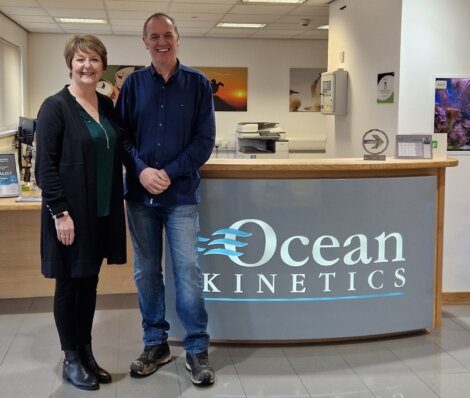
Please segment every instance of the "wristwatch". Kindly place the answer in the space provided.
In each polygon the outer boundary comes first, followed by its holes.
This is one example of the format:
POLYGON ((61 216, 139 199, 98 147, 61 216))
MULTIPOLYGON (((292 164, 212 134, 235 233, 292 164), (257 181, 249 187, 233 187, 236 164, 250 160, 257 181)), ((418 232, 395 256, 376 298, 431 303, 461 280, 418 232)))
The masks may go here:
POLYGON ((68 211, 64 211, 62 212, 61 212, 52 216, 54 220, 55 219, 58 219, 63 217, 69 215, 68 211))

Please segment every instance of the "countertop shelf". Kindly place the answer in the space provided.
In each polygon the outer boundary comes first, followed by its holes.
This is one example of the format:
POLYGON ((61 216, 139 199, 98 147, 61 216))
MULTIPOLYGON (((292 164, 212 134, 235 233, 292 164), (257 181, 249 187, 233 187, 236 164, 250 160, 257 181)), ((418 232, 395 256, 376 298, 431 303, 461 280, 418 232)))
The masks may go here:
POLYGON ((298 171, 303 170, 323 170, 327 171, 344 170, 376 170, 393 169, 397 170, 430 168, 443 167, 452 167, 458 164, 457 159, 448 158, 426 159, 395 159, 391 158, 384 161, 367 161, 360 158, 335 158, 333 159, 231 159, 212 159, 202 167, 201 171, 224 170, 294 170, 298 171))
MULTIPOLYGON (((388 176, 421 174, 441 168, 458 166, 458 160, 452 158, 422 159, 395 159, 391 158, 384 161, 368 161, 358 158, 337 158, 333 159, 210 159, 201 169, 202 178, 279 178, 342 177, 346 176, 357 177, 367 177, 378 173, 388 176)), ((39 210, 42 202, 16 202, 16 198, 0 198, 0 211, 20 211, 39 210)))
POLYGON ((384 161, 368 161, 358 158, 337 158, 333 159, 212 159, 201 168, 201 177, 206 178, 334 178, 341 178, 348 177, 352 178, 380 176, 417 175, 433 174, 438 169, 457 166, 459 162, 455 159, 449 158, 425 159, 395 159, 391 158, 384 161))

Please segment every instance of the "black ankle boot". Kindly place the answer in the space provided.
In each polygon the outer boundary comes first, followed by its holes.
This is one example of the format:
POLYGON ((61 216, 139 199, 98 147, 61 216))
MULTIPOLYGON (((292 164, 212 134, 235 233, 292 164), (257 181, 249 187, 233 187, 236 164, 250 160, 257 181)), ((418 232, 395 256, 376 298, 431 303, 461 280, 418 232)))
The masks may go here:
POLYGON ((65 356, 63 366, 63 376, 64 380, 68 381, 76 387, 80 389, 89 390, 95 390, 99 388, 98 380, 93 373, 88 370, 85 366, 83 366, 77 351, 65 350, 65 356))
POLYGON ((110 383, 112 379, 110 374, 105 370, 98 365, 95 359, 92 351, 91 344, 86 344, 88 345, 79 346, 79 351, 80 358, 83 364, 87 369, 93 373, 100 383, 110 383))

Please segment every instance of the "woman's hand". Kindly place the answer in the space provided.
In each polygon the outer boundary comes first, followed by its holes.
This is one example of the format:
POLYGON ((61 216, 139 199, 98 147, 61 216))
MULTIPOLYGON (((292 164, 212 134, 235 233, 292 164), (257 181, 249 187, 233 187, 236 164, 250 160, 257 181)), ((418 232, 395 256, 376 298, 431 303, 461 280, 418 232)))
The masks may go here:
POLYGON ((68 214, 63 217, 55 219, 55 225, 58 239, 62 244, 67 246, 72 244, 74 240, 75 235, 74 228, 74 223, 72 219, 69 214, 68 214))

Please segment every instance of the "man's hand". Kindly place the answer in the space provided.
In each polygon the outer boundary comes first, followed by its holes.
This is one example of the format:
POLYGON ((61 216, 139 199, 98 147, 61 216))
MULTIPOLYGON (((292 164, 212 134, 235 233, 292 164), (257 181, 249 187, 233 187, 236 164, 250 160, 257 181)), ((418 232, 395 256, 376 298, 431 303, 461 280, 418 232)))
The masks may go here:
POLYGON ((142 185, 146 190, 152 194, 159 194, 166 190, 170 186, 171 182, 166 172, 162 169, 160 170, 148 167, 141 172, 139 176, 139 180, 142 185))

